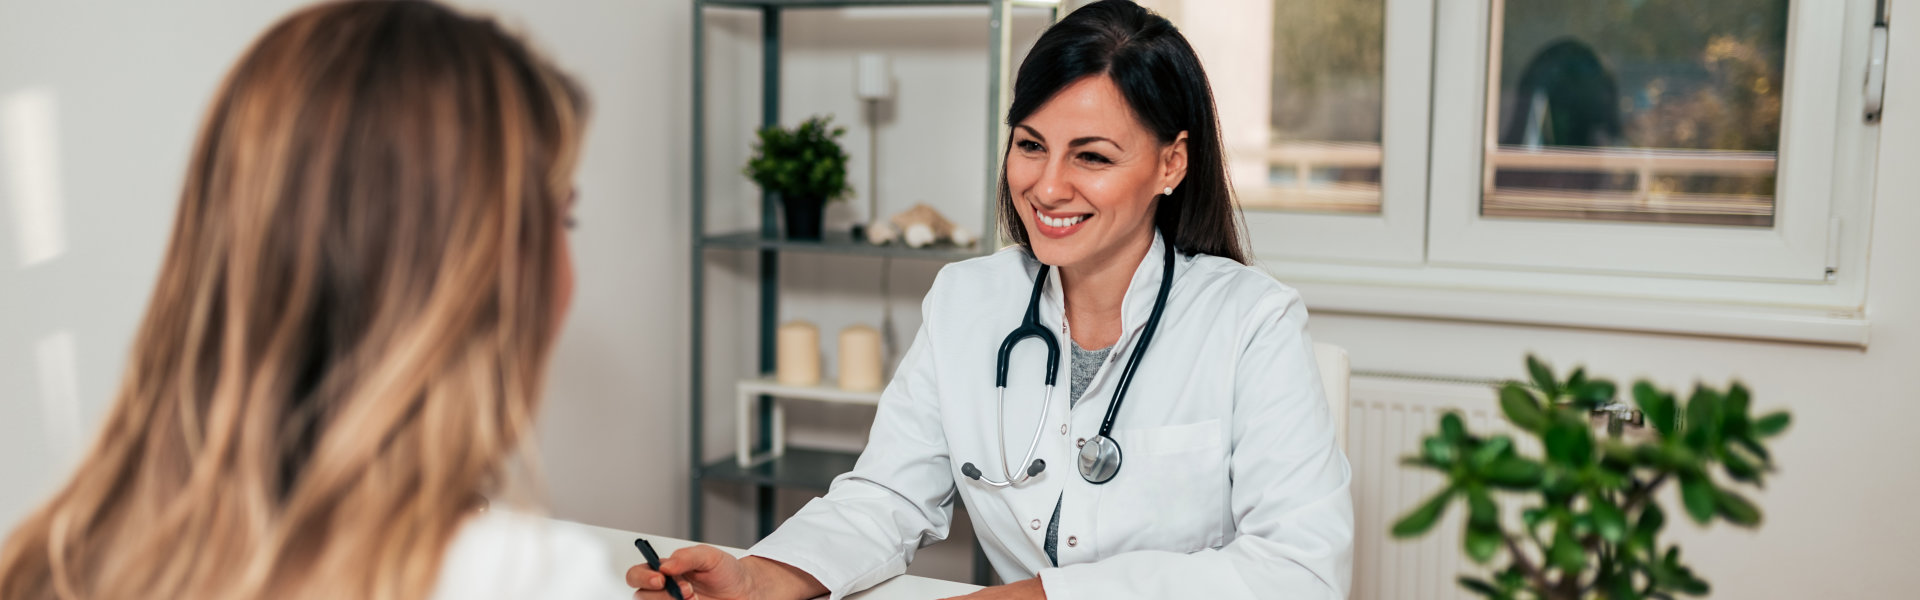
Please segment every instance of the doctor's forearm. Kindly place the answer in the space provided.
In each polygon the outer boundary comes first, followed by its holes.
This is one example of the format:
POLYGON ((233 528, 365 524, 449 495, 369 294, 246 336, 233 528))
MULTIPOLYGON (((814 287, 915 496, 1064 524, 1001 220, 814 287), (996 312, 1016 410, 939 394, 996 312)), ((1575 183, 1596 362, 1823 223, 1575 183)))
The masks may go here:
POLYGON ((825 595, 829 590, 810 574, 790 565, 757 556, 748 556, 741 560, 742 567, 748 571, 757 600, 805 600, 825 595))

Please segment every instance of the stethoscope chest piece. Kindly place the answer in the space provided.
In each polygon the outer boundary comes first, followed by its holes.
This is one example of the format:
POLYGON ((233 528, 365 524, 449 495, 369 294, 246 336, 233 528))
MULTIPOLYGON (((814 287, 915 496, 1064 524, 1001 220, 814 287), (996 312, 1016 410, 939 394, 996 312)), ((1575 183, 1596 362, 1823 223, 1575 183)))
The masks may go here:
POLYGON ((1079 449, 1079 472, 1086 481, 1096 484, 1105 484, 1118 474, 1122 461, 1122 452, 1119 444, 1112 438, 1100 434, 1088 439, 1086 444, 1079 449))

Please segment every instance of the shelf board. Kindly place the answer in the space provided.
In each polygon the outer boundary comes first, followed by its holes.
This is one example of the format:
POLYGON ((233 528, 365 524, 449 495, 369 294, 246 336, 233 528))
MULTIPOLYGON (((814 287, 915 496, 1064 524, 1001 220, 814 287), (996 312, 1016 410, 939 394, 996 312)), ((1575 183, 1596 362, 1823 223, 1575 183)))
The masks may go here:
POLYGON ((740 467, 732 454, 706 465, 699 476, 703 479, 825 491, 834 478, 853 469, 858 457, 858 453, 790 447, 785 450, 784 456, 748 467, 740 467))
POLYGON ((951 262, 984 256, 991 251, 983 249, 984 240, 976 242, 973 247, 962 247, 947 243, 934 244, 924 248, 911 248, 899 242, 878 246, 872 245, 863 240, 855 240, 847 231, 826 231, 820 240, 789 239, 782 236, 763 236, 758 230, 708 235, 700 243, 709 248, 756 249, 792 252, 903 258, 951 262))
MULTIPOLYGON (((993 0, 699 0, 700 4, 715 6, 773 8, 824 8, 857 7, 923 6, 986 6, 991 4, 993 0)), ((1012 0, 1010 4, 1017 7, 1058 8, 1059 4, 1058 0, 1012 0)))
POLYGON ((738 392, 742 394, 774 396, 778 398, 808 400, 846 404, 877 406, 881 396, 881 390, 864 391, 848 390, 837 387, 832 380, 823 380, 819 385, 805 386, 784 384, 772 377, 739 380, 736 385, 738 392))

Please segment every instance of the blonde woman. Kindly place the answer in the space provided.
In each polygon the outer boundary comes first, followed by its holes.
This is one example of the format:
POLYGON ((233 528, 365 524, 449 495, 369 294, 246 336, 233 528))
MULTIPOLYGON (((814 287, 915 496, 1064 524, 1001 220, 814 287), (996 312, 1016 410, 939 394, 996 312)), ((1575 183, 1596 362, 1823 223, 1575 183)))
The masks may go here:
POLYGON ((219 88, 193 153, 160 275, 105 427, 71 480, 9 535, 0 551, 0 597, 7 600, 161 598, 629 597, 594 543, 542 527, 540 520, 498 509, 485 513, 486 497, 502 491, 511 460, 530 435, 549 352, 573 288, 566 230, 584 98, 563 74, 489 20, 465 16, 426 1, 330 3, 299 11, 272 27, 247 51, 219 88))

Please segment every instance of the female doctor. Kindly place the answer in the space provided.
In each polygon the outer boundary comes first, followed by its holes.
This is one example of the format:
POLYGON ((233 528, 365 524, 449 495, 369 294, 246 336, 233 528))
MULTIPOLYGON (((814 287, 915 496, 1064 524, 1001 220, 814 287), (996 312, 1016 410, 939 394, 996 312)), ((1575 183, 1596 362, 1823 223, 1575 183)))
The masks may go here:
POLYGON ((828 593, 835 600, 903 573, 916 550, 948 536, 956 498, 965 502, 985 553, 1005 584, 969 597, 1079 599, 1152 598, 1344 598, 1350 585, 1353 524, 1347 461, 1337 448, 1298 293, 1244 263, 1210 88, 1192 47, 1168 21, 1126 0, 1107 0, 1076 10, 1046 32, 1020 67, 1007 122, 1012 129, 999 200, 1005 228, 1017 246, 943 268, 924 302, 924 322, 880 403, 868 445, 854 468, 739 560, 704 545, 676 552, 655 572, 638 565, 627 576, 641 598, 665 598, 660 573, 676 576, 688 598, 801 600, 828 593))

